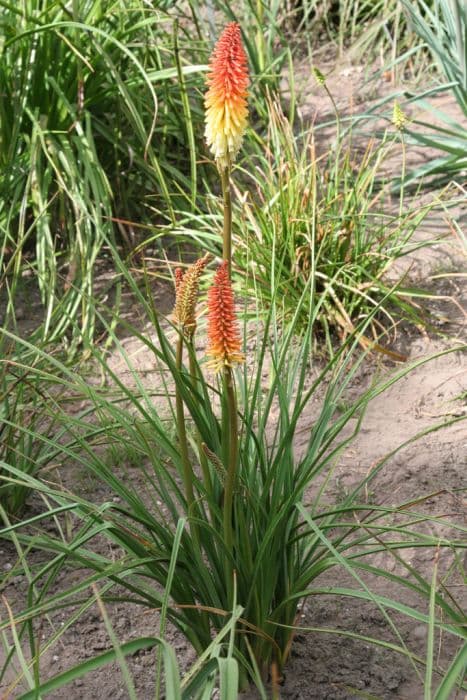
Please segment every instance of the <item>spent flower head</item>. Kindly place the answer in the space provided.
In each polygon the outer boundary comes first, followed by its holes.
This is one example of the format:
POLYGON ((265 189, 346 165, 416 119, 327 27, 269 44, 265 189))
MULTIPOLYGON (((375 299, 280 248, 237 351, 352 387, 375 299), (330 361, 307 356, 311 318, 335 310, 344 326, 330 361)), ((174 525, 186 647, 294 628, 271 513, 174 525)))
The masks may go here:
POLYGON ((244 361, 244 356, 241 352, 241 341, 235 309, 232 286, 228 271, 228 263, 224 260, 219 267, 214 277, 213 283, 208 294, 208 347, 207 354, 209 358, 208 366, 215 371, 219 371, 225 366, 231 366, 244 361))
POLYGON ((248 112, 247 107, 247 88, 249 81, 248 77, 247 58, 242 45, 240 27, 236 22, 231 22, 226 26, 213 51, 210 61, 210 68, 207 78, 208 89, 205 96, 206 120, 205 137, 220 170, 227 168, 234 160, 240 148, 247 123, 248 112))
POLYGON ((199 283, 200 276, 208 263, 213 257, 207 253, 204 257, 199 259, 184 272, 181 268, 177 268, 175 272, 175 286, 176 296, 173 317, 174 322, 179 325, 187 337, 191 338, 196 328, 196 306, 198 297, 199 283))

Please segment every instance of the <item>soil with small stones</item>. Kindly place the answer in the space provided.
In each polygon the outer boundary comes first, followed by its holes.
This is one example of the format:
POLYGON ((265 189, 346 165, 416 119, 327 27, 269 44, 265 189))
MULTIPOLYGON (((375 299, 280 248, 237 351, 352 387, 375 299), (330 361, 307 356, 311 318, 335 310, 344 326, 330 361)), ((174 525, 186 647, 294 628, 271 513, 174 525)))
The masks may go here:
MULTIPOLYGON (((417 511, 439 517, 427 527, 427 534, 448 537, 452 534, 446 521, 465 522, 465 503, 461 489, 466 486, 467 424, 461 419, 466 415, 467 377, 465 355, 455 351, 442 355, 465 337, 465 279, 458 275, 433 281, 430 276, 439 271, 463 272, 465 260, 459 241, 452 237, 447 220, 428 217, 418 234, 420 240, 445 227, 447 239, 440 245, 414 252, 407 267, 412 281, 425 284, 440 297, 432 303, 441 335, 428 331, 400 328, 392 346, 407 355, 409 363, 436 354, 435 358, 418 366, 370 402, 358 436, 336 460, 325 497, 339 501, 375 469, 379 470, 362 494, 368 504, 388 505, 416 502, 417 511), (438 430, 428 431, 434 425, 443 426, 438 430)), ((398 700, 418 700, 424 698, 423 668, 383 646, 372 644, 370 638, 396 645, 405 644, 412 653, 424 659, 427 648, 427 626, 390 609, 385 616, 377 606, 352 597, 325 595, 329 586, 360 587, 347 573, 336 569, 318 578, 320 594, 309 597, 301 606, 293 646, 279 690, 283 700, 341 700, 358 697, 398 700), (392 620, 401 638, 394 633, 392 620)), ((43 653, 41 664, 42 681, 112 647, 100 610, 93 604, 70 623, 71 609, 55 612, 47 620, 43 618, 35 629, 43 645, 57 632, 61 632, 56 643, 43 653)), ((128 694, 118 665, 112 663, 69 684, 67 688, 47 694, 47 698, 77 700, 128 698, 128 694)), ((356 111, 389 90, 387 85, 363 87, 363 71, 356 65, 323 66, 340 108, 356 111)), ((429 580, 437 566, 437 578, 461 605, 466 602, 458 567, 453 567, 453 554, 447 550, 410 548, 399 555, 429 580)), ((398 586, 390 575, 405 575, 404 563, 385 550, 374 555, 372 563, 388 572, 387 579, 361 574, 372 591, 427 613, 427 600, 408 588, 398 586)), ((158 636, 159 614, 132 603, 106 605, 115 634, 122 643, 142 636, 158 636)), ((12 544, 0 541, 0 565, 3 578, 1 620, 7 617, 8 606, 17 613, 26 606, 26 576, 13 574, 18 559, 12 544)), ((62 467, 61 479, 65 487, 98 503, 113 498, 107 487, 72 463, 62 467)), ((127 660, 138 698, 145 700, 155 697, 155 654, 152 650, 139 652, 127 660)), ((403 368, 372 358, 356 376, 347 398, 355 398, 378 377, 389 380, 403 368)), ((303 119, 325 120, 330 106, 317 86, 307 83, 305 64, 301 78, 303 100, 301 106, 303 119)), ((122 337, 122 344, 141 376, 150 379, 155 370, 153 358, 135 338, 122 337)), ((165 636, 174 647, 181 669, 188 669, 196 656, 182 635, 170 626, 165 636)), ((446 669, 459 647, 448 634, 435 637, 436 662, 446 669)), ((304 414, 296 436, 297 455, 306 449, 307 439, 320 398, 315 399, 304 414)), ((11 666, 0 684, 1 700, 18 697, 28 687, 24 681, 17 687, 10 686, 15 675, 11 666)), ((50 591, 56 593, 78 582, 83 573, 62 569, 50 591)), ((160 307, 165 313, 171 306, 171 291, 159 284, 160 307)), ((34 324, 34 304, 24 311, 24 333, 34 324)), ((108 360, 126 382, 123 364, 117 353, 108 360)), ((28 559, 32 567, 48 560, 45 554, 31 552, 28 559)), ((37 496, 30 498, 28 517, 43 508, 37 496)), ((107 557, 118 556, 103 539, 96 544, 107 557)), ((134 483, 146 484, 134 464, 130 471, 134 483)), ((433 155, 428 151, 414 150, 415 162, 433 155)), ((443 108, 456 114, 456 105, 444 96, 443 108)), ((252 689, 242 694, 243 700, 255 700, 260 696, 252 689)), ((315 483, 306 497, 311 503, 320 484, 315 483)), ((129 298, 126 311, 133 322, 132 305, 129 298)), ((459 223, 467 209, 457 211, 459 223)), ((3 664, 4 650, 0 649, 0 668, 3 664)), ((451 697, 463 698, 461 691, 451 697)))

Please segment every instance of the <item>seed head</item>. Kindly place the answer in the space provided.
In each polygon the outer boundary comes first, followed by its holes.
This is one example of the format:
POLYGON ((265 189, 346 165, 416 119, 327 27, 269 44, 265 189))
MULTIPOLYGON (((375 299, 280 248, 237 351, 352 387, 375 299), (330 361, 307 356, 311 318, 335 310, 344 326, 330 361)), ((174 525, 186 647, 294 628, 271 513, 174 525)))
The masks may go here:
POLYGON ((326 81, 326 79, 324 75, 317 67, 313 67, 312 70, 315 78, 319 85, 325 85, 326 81))

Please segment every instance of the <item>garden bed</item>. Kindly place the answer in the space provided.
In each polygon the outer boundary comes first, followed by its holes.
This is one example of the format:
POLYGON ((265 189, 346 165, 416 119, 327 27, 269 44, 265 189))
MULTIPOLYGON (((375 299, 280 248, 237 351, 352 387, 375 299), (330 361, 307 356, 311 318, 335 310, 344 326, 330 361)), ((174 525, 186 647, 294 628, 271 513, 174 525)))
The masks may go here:
MULTIPOLYGON (((465 317, 461 309, 466 296, 462 245, 439 210, 429 213, 417 237, 430 237, 433 229, 447 236, 442 243, 412 252, 406 269, 410 282, 428 289, 439 298, 429 302, 434 315, 427 327, 414 328, 402 323, 391 337, 391 349, 405 355, 409 364, 432 355, 436 358, 422 363, 369 403, 360 431, 349 447, 336 457, 325 500, 338 502, 389 456, 364 493, 367 508, 405 503, 407 511, 415 504, 417 512, 430 514, 429 535, 449 539, 453 534, 448 522, 462 524, 465 506, 460 489, 465 484, 466 406, 467 385, 465 355, 460 352, 442 353, 456 347, 465 335, 465 317)), ((355 697, 413 700, 424 698, 424 669, 383 646, 376 646, 353 635, 377 639, 389 645, 402 643, 376 605, 356 599, 326 595, 326 588, 334 586, 351 587, 355 582, 348 573, 334 568, 314 582, 320 593, 309 597, 300 607, 297 630, 282 682, 279 696, 285 700, 342 700, 355 697), (342 636, 328 630, 344 630, 342 636)), ((57 642, 41 658, 42 681, 112 646, 100 609, 94 604, 68 626, 72 610, 57 611, 34 622, 39 641, 45 643, 56 630, 65 627, 57 642)), ((396 585, 390 574, 405 572, 398 557, 404 558, 417 572, 447 589, 460 604, 467 602, 453 551, 411 548, 395 554, 388 551, 373 555, 375 564, 388 572, 387 579, 361 575, 371 591, 427 613, 427 599, 396 585)), ((128 697, 118 665, 114 663, 74 681, 66 688, 46 695, 52 699, 85 700, 128 697)), ((105 604, 114 632, 122 644, 136 637, 159 635, 159 613, 134 603, 105 604)), ((104 484, 78 464, 68 462, 44 477, 69 491, 99 504, 119 498, 104 484)), ((17 615, 26 606, 27 576, 8 573, 18 565, 14 544, 0 541, 0 562, 5 574, 3 620, 8 606, 17 615)), ((393 376, 402 367, 381 354, 371 353, 348 388, 344 400, 352 400, 376 380, 393 376)), ((347 101, 364 108, 368 97, 362 90, 363 70, 351 65, 335 71, 335 85, 329 85, 340 107, 347 101), (348 77, 358 76, 349 94, 348 77)), ((152 352, 122 328, 120 334, 121 345, 146 386, 160 386, 152 352)), ((139 652, 128 659, 138 699, 154 697, 155 675, 155 650, 139 652)), ((427 627, 396 610, 388 611, 403 642, 415 656, 424 659, 427 653, 427 627)), ((111 451, 106 454, 117 474, 141 491, 146 484, 137 461, 111 451)), ((173 647, 182 670, 193 664, 197 656, 181 633, 169 625, 164 637, 173 647)), ((303 449, 323 397, 317 394, 302 415, 294 446, 298 456, 303 449)), ((436 661, 446 669, 458 648, 451 638, 435 636, 436 661)), ((171 311, 173 296, 171 285, 158 281, 155 286, 155 305, 164 315, 171 311)), ((84 572, 65 567, 49 592, 54 594, 69 589, 84 572)), ((121 359, 121 353, 110 348, 108 363, 124 384, 133 381, 121 359)), ((26 333, 34 324, 34 299, 19 312, 19 325, 26 333)), ((103 538, 94 539, 95 550, 118 560, 122 552, 103 538)), ((314 120, 322 117, 316 94, 302 105, 303 113, 310 109, 314 120)), ((36 493, 27 502, 27 516, 40 513, 44 503, 36 493)), ((0 686, 1 700, 16 696, 17 690, 5 695, 13 677, 11 668, 0 686)), ((47 559, 43 552, 29 552, 28 565, 31 570, 47 559)), ((135 316, 130 298, 125 309, 129 321, 144 328, 144 320, 135 316)), ((311 504, 321 483, 318 479, 304 499, 311 504)), ((261 697, 253 689, 241 695, 246 700, 261 697)), ((449 214, 460 220, 464 210, 459 206, 449 214)), ((97 372, 88 379, 91 384, 100 380, 97 372)), ((422 157, 430 158, 433 154, 425 150, 422 157)), ((461 691, 452 698, 463 698, 461 691)), ((4 661, 0 649, 0 668, 4 661)))

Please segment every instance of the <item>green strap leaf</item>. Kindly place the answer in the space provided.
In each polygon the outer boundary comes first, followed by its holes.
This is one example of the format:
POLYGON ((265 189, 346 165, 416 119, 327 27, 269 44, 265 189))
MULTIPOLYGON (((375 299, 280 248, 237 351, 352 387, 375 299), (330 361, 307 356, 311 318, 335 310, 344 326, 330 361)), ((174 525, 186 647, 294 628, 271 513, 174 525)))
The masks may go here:
MULTIPOLYGON (((112 649, 84 662, 79 664, 68 670, 54 677, 37 688, 27 692, 19 697, 18 700, 35 700, 36 698, 63 687, 74 680, 84 676, 88 673, 116 660, 116 650, 112 649)), ((144 649, 150 649, 156 645, 161 644, 165 646, 165 642, 158 638, 144 637, 122 644, 120 648, 121 653, 125 656, 133 654, 144 649)), ((176 690, 177 686, 177 680, 174 673, 170 672, 166 665, 166 676, 167 690, 170 682, 170 687, 176 690)), ((169 696, 175 700, 181 695, 174 694, 169 696)), ((180 687, 180 682, 178 679, 178 690, 180 687)))
POLYGON ((229 658, 218 658, 219 673, 220 681, 220 700, 237 700, 238 696, 238 690, 239 674, 237 660, 229 656, 229 658))
POLYGON ((461 648, 446 673, 434 696, 433 700, 448 700, 451 696, 451 692, 458 682, 462 683, 462 674, 465 674, 467 667, 467 642, 461 648))

